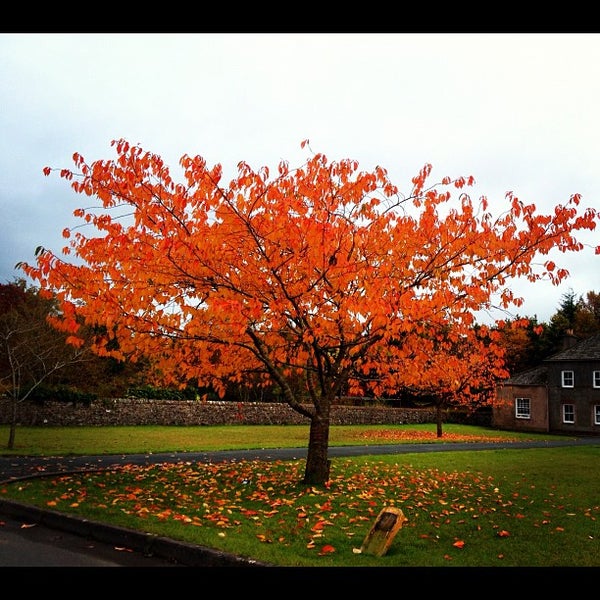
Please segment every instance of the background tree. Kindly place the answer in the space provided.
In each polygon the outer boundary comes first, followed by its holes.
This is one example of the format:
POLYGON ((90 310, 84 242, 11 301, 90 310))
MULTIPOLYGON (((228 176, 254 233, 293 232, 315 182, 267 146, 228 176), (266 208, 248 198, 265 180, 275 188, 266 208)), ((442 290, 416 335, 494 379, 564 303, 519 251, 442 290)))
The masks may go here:
MULTIPOLYGON (((293 170, 282 160, 273 178, 267 166, 255 171, 242 161, 234 178, 224 186, 221 165, 209 166, 201 156, 182 156, 183 183, 176 183, 160 157, 122 140, 113 142, 117 158, 87 163, 81 155, 74 154, 75 169, 59 171, 76 192, 95 198, 101 206, 74 211, 93 230, 87 238, 83 228, 63 233, 70 241, 61 258, 49 250, 41 251, 35 265, 21 264, 26 274, 59 297, 64 328, 77 335, 76 308, 87 326, 103 325, 107 335, 95 337, 94 351, 120 359, 148 359, 161 382, 185 384, 192 379, 223 393, 228 382, 245 382, 260 373, 260 384, 277 384, 286 403, 311 422, 303 483, 322 485, 329 479, 328 448, 331 404, 343 392, 364 396, 366 390, 377 396, 421 381, 435 344, 433 338, 458 340, 472 331, 475 313, 496 303, 504 307, 521 305, 508 286, 514 276, 534 281, 548 276, 557 284, 569 273, 548 260, 537 266, 534 258, 557 248, 564 252, 583 249, 573 233, 595 227, 598 216, 594 209, 579 210, 580 197, 576 194, 544 216, 509 192, 505 212, 494 219, 483 196, 475 205, 464 190, 474 182, 471 177, 446 178, 430 186, 431 166, 427 164, 413 179, 410 194, 401 195, 382 167, 360 172, 356 160, 329 161, 323 154, 313 154, 302 167, 293 170), (450 203, 455 190, 460 194, 457 203, 450 203)), ((482 355, 490 350, 481 337, 471 339, 482 355)))
POLYGON ((537 366, 545 359, 563 349, 566 337, 572 333, 576 339, 583 339, 600 332, 600 296, 592 291, 588 292, 585 299, 581 297, 577 298, 576 294, 571 290, 561 297, 560 304, 548 323, 538 323, 537 317, 518 317, 498 323, 496 328, 501 337, 501 344, 505 353, 505 367, 511 375, 537 366))
POLYGON ((577 309, 574 320, 574 334, 578 337, 582 338, 594 335, 600 332, 600 295, 592 291, 588 291, 585 297, 580 297, 577 303, 577 309))
POLYGON ((583 339, 600 331, 600 323, 595 315, 597 296, 594 292, 587 292, 587 302, 581 297, 577 297, 573 290, 562 295, 558 310, 551 316, 549 323, 543 328, 542 341, 544 348, 544 358, 560 351, 564 348, 568 336, 574 336, 574 339, 583 339))
POLYGON ((18 416, 18 405, 28 399, 36 389, 58 372, 68 366, 85 361, 86 351, 78 340, 72 339, 70 344, 66 342, 68 336, 51 325, 48 319, 59 318, 56 302, 51 298, 42 299, 34 288, 28 288, 23 279, 15 282, 0 286, 0 389, 11 404, 11 418, 7 448, 14 449, 18 416))
POLYGON ((565 341, 565 336, 575 334, 575 327, 576 317, 578 310, 578 304, 576 296, 572 289, 568 292, 562 295, 558 310, 551 318, 547 328, 545 329, 544 336, 547 348, 547 354, 550 355, 563 349, 565 341))
MULTIPOLYGON (((434 406, 436 411, 436 431, 438 439, 443 436, 443 420, 444 410, 450 408, 467 408, 470 412, 480 407, 491 405, 494 399, 496 382, 507 377, 509 372, 505 370, 504 348, 500 342, 502 338, 498 332, 481 326, 476 326, 456 337, 448 329, 443 336, 439 331, 430 336, 420 336, 421 350, 427 352, 430 359, 421 363, 421 370, 415 377, 407 390, 413 398, 421 398, 434 406)), ((401 379, 406 386, 407 379, 404 375, 401 379)))
POLYGON ((539 365, 542 360, 548 356, 548 351, 545 343, 543 333, 547 327, 545 323, 538 323, 537 317, 522 317, 518 315, 513 319, 504 320, 497 324, 496 328, 500 336, 500 344, 504 350, 504 365, 510 376, 539 365))

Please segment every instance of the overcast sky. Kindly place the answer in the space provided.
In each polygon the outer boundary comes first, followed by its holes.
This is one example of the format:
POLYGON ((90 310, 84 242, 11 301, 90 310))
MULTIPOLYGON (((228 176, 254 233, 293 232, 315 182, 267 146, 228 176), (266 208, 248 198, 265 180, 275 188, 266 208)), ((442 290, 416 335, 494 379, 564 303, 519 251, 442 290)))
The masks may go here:
MULTIPOLYGON (((34 262, 34 249, 40 245, 58 252, 64 245, 61 229, 76 223, 71 212, 83 203, 58 176, 43 177, 44 166, 73 168, 72 155, 78 151, 88 162, 115 157, 110 140, 123 138, 163 157, 174 171, 182 154, 203 155, 210 164, 221 163, 229 179, 242 159, 256 169, 266 164, 273 170, 282 158, 299 166, 307 156, 299 144, 309 138, 313 151, 324 153, 331 160, 355 158, 366 171, 381 164, 401 191, 409 192, 411 179, 425 163, 432 163, 435 181, 445 176, 473 175, 477 182, 471 197, 487 196, 494 215, 504 210, 508 190, 545 213, 577 192, 583 196, 582 205, 600 208, 600 34, 0 34, 0 215, 0 283, 8 283, 23 274, 14 267, 20 261, 34 262)), ((561 286, 515 282, 513 288, 527 299, 517 313, 547 321, 557 309, 565 293, 600 292, 600 260, 591 247, 580 253, 555 256, 557 264, 568 269, 571 277, 561 286)), ((580 236, 589 246, 600 244, 599 231, 580 236)))

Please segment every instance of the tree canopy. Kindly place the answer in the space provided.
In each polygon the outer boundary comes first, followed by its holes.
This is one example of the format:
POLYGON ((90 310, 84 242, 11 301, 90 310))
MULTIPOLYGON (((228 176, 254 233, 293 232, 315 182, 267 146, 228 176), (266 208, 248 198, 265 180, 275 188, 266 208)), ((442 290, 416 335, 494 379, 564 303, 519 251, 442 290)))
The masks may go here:
POLYGON ((195 382, 222 391, 227 382, 275 383, 290 406, 311 420, 305 483, 320 484, 328 479, 327 451, 331 405, 340 394, 375 394, 434 385, 438 392, 466 397, 503 372, 502 352, 491 329, 476 327, 475 314, 496 302, 502 309, 522 304, 509 288, 512 278, 563 280, 569 273, 550 260, 534 261, 554 249, 572 253, 584 249, 575 232, 596 227, 598 213, 592 208, 582 209, 578 193, 548 214, 538 214, 535 206, 507 193, 505 212, 493 217, 484 196, 474 202, 466 191, 475 181, 472 177, 447 177, 430 184, 432 166, 427 164, 412 180, 409 192, 402 195, 383 167, 363 172, 355 160, 330 161, 324 154, 310 152, 305 164, 294 170, 283 160, 273 176, 267 166, 254 170, 242 161, 234 178, 225 185, 221 165, 209 166, 201 156, 182 156, 183 182, 175 182, 162 158, 122 139, 112 142, 117 158, 90 162, 74 153, 75 170, 58 171, 76 193, 95 198, 101 206, 75 209, 74 213, 92 232, 85 236, 86 227, 63 231, 69 242, 61 256, 40 247, 35 265, 21 263, 24 272, 60 299, 63 327, 77 344, 78 316, 89 326, 103 325, 94 347, 98 353, 124 359, 149 359, 163 384, 195 382))

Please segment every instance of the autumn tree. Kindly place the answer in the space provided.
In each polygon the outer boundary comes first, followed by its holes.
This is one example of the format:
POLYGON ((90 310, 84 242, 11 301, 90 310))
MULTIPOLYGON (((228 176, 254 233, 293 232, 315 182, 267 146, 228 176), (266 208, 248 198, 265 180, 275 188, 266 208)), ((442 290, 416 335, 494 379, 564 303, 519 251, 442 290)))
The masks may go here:
POLYGON ((590 290, 586 295, 579 298, 577 302, 577 308, 574 320, 574 334, 578 337, 582 338, 594 335, 600 332, 600 295, 590 290))
MULTIPOLYGON (((475 326, 455 336, 451 327, 445 330, 438 328, 429 335, 419 335, 421 351, 428 355, 428 359, 420 363, 421 371, 408 390, 413 398, 423 398, 435 407, 436 415, 436 432, 438 439, 443 436, 443 419, 445 408, 465 408, 470 411, 486 406, 491 406, 495 397, 495 385, 497 381, 508 377, 508 372, 505 368, 505 349, 501 342, 502 338, 498 332, 487 327, 475 326)), ((403 363, 402 368, 411 367, 403 363)))
POLYGON ((500 343, 505 353, 505 366, 511 375, 539 365, 544 359, 564 349, 565 337, 571 333, 577 339, 583 339, 600 332, 600 296, 592 291, 578 298, 572 289, 561 296, 559 306, 548 322, 538 322, 537 317, 517 317, 513 319, 503 320, 497 323, 495 327, 500 336, 500 343))
POLYGON ((81 363, 88 353, 79 341, 74 339, 67 343, 67 336, 60 331, 51 323, 52 319, 60 319, 56 303, 52 298, 41 298, 35 289, 28 287, 23 279, 0 286, 0 390, 9 401, 11 406, 11 417, 7 449, 14 449, 18 416, 18 406, 25 401, 45 382, 55 374, 70 365, 81 363))
POLYGON ((577 296, 572 289, 562 295, 559 306, 544 328, 542 336, 544 346, 546 350, 545 355, 548 356, 564 349, 565 340, 567 335, 571 335, 578 339, 583 339, 600 331, 600 321, 597 317, 597 295, 593 292, 588 292, 585 300, 582 296, 577 296))
MULTIPOLYGON (((21 264, 26 274, 59 297, 64 326, 77 335, 76 309, 87 325, 103 324, 107 335, 96 338, 94 348, 98 353, 131 360, 147 357, 163 384, 196 382, 223 391, 228 381, 278 385, 286 402, 311 423, 303 483, 321 485, 329 479, 328 450, 331 406, 340 394, 375 395, 421 384, 436 344, 435 335, 451 343, 471 334, 477 312, 495 303, 505 308, 521 304, 510 288, 511 278, 522 277, 534 282, 545 276, 557 284, 569 274, 546 258, 539 264, 533 259, 556 248, 566 253, 583 249, 574 233, 595 227, 598 216, 594 209, 581 210, 577 193, 549 214, 538 214, 535 207, 508 193, 503 213, 494 218, 484 196, 474 203, 465 190, 474 183, 473 177, 444 178, 430 185, 431 165, 426 165, 413 179, 409 193, 402 195, 381 166, 364 172, 354 160, 329 161, 326 155, 309 153, 306 163, 294 170, 283 160, 272 177, 268 166, 255 170, 242 161, 233 179, 225 185, 221 165, 209 166, 202 156, 181 157, 182 182, 175 182, 162 158, 122 139, 113 142, 116 158, 89 163, 79 154, 73 154, 75 168, 58 171, 76 193, 93 198, 97 207, 79 208, 73 213, 89 226, 63 232, 69 242, 61 256, 47 249, 40 252, 34 264, 21 264)), ((468 375, 470 364, 454 360, 450 366, 459 380, 468 375)), ((490 351, 481 338, 471 337, 475 354, 490 351)))
POLYGON ((548 326, 544 323, 539 323, 536 317, 523 317, 518 315, 514 318, 502 320, 496 324, 495 329, 500 337, 499 342, 504 351, 504 365, 510 376, 525 370, 539 365, 541 361, 549 355, 545 332, 548 326))

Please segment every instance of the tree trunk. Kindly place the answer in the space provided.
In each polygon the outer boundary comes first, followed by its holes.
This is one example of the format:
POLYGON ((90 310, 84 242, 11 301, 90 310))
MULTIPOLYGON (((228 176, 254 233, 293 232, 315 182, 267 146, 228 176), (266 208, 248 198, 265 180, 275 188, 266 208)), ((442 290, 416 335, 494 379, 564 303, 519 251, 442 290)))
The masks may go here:
POLYGON ((17 400, 13 399, 12 406, 12 416, 10 425, 9 436, 7 447, 10 450, 14 449, 16 429, 17 417, 17 407, 18 403, 17 400))
POLYGON ((441 438, 443 434, 442 427, 442 410, 443 406, 441 402, 440 402, 436 404, 436 420, 437 438, 441 438))
POLYGON ((302 483, 308 485, 325 485, 329 479, 330 471, 330 461, 328 458, 328 451, 330 420, 329 410, 325 415, 321 414, 316 414, 311 418, 307 457, 304 476, 302 483))

